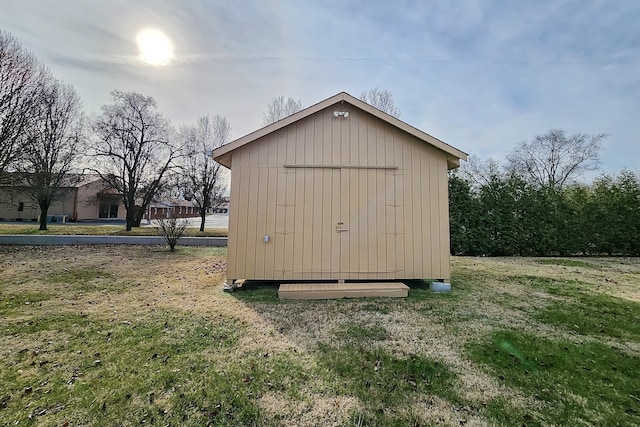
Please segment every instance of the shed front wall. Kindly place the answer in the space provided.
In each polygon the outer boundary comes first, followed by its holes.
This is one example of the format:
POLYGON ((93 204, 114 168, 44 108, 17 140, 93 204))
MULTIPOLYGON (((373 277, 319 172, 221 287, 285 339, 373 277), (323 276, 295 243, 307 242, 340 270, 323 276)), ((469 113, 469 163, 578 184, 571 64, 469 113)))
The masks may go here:
POLYGON ((342 103, 323 110, 233 151, 231 174, 232 186, 229 217, 228 277, 235 279, 270 280, 384 279, 449 278, 449 239, 447 161, 445 153, 407 133, 347 103, 342 103), (334 111, 349 112, 348 117, 334 117, 334 111))

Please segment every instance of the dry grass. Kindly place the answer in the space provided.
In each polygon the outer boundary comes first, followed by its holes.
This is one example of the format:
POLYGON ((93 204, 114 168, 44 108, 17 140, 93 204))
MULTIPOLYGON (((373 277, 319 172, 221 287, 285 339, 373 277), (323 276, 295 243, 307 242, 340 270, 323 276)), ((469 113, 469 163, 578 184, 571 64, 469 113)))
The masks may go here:
MULTIPOLYGON (((585 260, 586 266, 543 264, 536 259, 453 258, 454 293, 437 295, 415 287, 407 300, 388 299, 321 301, 251 301, 251 288, 227 295, 221 291, 226 266, 224 249, 180 248, 174 255, 160 247, 114 246, 68 247, 0 247, 0 309, 5 327, 59 315, 84 316, 103 325, 124 325, 156 316, 158 312, 172 313, 217 327, 230 325, 239 332, 233 345, 224 348, 208 347, 189 355, 190 363, 223 372, 244 360, 251 360, 246 370, 260 369, 265 364, 264 376, 276 375, 252 398, 258 409, 258 424, 301 426, 326 425, 374 425, 366 402, 341 382, 318 347, 372 349, 400 362, 416 356, 439 364, 454 373, 444 392, 414 393, 384 416, 400 425, 409 421, 418 425, 490 425, 495 423, 484 408, 497 400, 536 414, 544 404, 536 396, 509 385, 470 359, 467 347, 497 330, 516 329, 544 338, 581 343, 599 339, 535 320, 534 313, 553 303, 570 297, 546 292, 542 287, 524 285, 521 278, 534 277, 585 283, 590 292, 612 295, 630 301, 640 301, 640 260, 604 258, 585 260)), ((47 354, 47 364, 72 373, 86 352, 97 354, 105 350, 65 348, 73 331, 61 329, 30 333, 0 334, 0 360, 9 361, 1 369, 10 369, 25 355, 47 354)), ((56 425, 83 417, 83 405, 68 403, 64 408, 36 416, 38 423, 56 425)), ((166 413, 176 410, 176 388, 155 392, 153 405, 166 413)), ((37 384, 40 367, 22 365, 14 381, 23 385, 25 378, 37 384)), ((31 396, 22 391, 5 392, 11 394, 10 405, 27 405, 31 396)), ((627 350, 636 357, 640 355, 637 342, 627 341, 627 350)), ((6 419, 9 409, 0 407, 0 421, 15 421, 15 413, 6 419)), ((236 385, 242 394, 247 392, 244 383, 260 376, 256 373, 236 385)), ((610 339, 609 344, 624 345, 623 339, 610 339)), ((198 382, 188 384, 194 394, 198 392, 198 382)), ((145 405, 143 395, 135 405, 145 405)), ((163 426, 161 415, 154 422, 163 426)), ((180 342, 179 334, 170 339, 180 342)), ((206 409, 217 416, 217 409, 206 409)))
MULTIPOLYGON (((633 301, 640 301, 640 258, 620 258, 616 257, 567 259, 557 258, 467 258, 459 257, 454 259, 454 268, 465 269, 471 269, 476 273, 489 273, 494 276, 499 275, 505 278, 523 276, 541 277, 557 280, 575 280, 589 284, 592 291, 606 294, 633 301), (573 262, 585 265, 563 265, 563 260, 569 264, 573 262), (555 260, 559 264, 552 264, 555 260)), ((517 294, 529 291, 517 285, 506 287, 504 291, 517 294)), ((504 286, 504 280, 501 280, 500 286, 504 286)))
MULTIPOLYGON (((82 223, 54 224, 47 224, 47 230, 40 231, 38 223, 4 223, 0 225, 0 235, 6 234, 29 235, 91 235, 124 236, 157 236, 158 232, 155 226, 135 227, 130 231, 125 231, 125 225, 82 225, 82 223)), ((201 232, 196 227, 190 227, 185 231, 184 236, 191 237, 227 237, 229 231, 225 228, 208 228, 201 232)))

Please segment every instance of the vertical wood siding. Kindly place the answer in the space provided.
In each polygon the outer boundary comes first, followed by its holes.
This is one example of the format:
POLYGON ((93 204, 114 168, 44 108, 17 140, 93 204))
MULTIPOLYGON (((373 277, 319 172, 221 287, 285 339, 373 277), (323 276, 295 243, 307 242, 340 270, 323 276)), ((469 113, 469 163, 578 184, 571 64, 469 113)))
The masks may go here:
POLYGON ((279 280, 449 278, 449 235, 446 154, 438 149, 345 102, 323 110, 233 151, 232 162, 229 231, 228 277, 234 279, 279 280), (333 110, 350 112, 348 118, 334 117, 333 110), (337 232, 339 222, 349 231, 337 232))

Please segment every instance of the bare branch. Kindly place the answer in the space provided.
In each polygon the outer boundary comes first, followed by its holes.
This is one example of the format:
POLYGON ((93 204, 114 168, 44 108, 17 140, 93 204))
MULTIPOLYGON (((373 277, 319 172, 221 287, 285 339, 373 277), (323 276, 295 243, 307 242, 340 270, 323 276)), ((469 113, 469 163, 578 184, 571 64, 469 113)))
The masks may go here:
POLYGON ((381 90, 374 88, 361 94, 360 99, 365 102, 388 114, 397 118, 400 118, 400 110, 395 104, 391 92, 387 90, 381 90))
POLYGON ((297 101, 290 97, 286 98, 283 95, 275 98, 268 104, 267 109, 263 116, 263 124, 268 125, 291 115, 303 109, 302 101, 297 101))
POLYGON ((39 63, 31 54, 24 50, 18 41, 8 33, 0 31, 0 183, 6 178, 6 174, 15 164, 22 154, 27 141, 26 131, 33 122, 38 113, 37 108, 38 101, 37 96, 38 89, 42 82, 44 68, 39 63))
POLYGON ((54 79, 47 73, 39 86, 36 96, 36 116, 26 133, 28 143, 24 148, 22 158, 17 162, 16 167, 28 189, 32 199, 39 205, 41 214, 40 221, 40 230, 47 230, 46 217, 50 204, 67 188, 73 185, 78 176, 71 173, 79 156, 78 146, 83 134, 84 116, 79 96, 73 87, 54 79))
POLYGON ((167 175, 176 167, 175 161, 183 154, 180 147, 172 141, 172 130, 168 121, 156 109, 155 99, 137 93, 112 91, 113 103, 102 106, 102 114, 95 118, 92 124, 93 130, 93 139, 90 145, 89 153, 93 161, 92 170, 119 193, 127 213, 127 230, 139 225, 143 213, 155 195, 165 184, 167 175))
POLYGON ((594 135, 578 134, 568 137, 562 129, 552 129, 545 134, 536 136, 532 142, 523 142, 507 156, 509 170, 520 175, 529 182, 537 186, 546 186, 556 188, 561 188, 574 181, 587 172, 597 170, 599 166, 599 153, 601 146, 601 141, 607 136, 603 134, 594 135))
POLYGON ((469 155, 467 162, 463 163, 456 173, 463 178, 473 184, 475 188, 481 187, 488 184, 495 179, 503 176, 500 164, 493 159, 482 159, 475 155, 469 155))
POLYGON ((204 231, 205 220, 207 209, 213 207, 219 200, 226 189, 226 185, 222 178, 223 172, 220 164, 214 161, 211 156, 213 150, 227 142, 230 138, 231 128, 226 118, 222 116, 215 116, 211 119, 205 116, 200 118, 195 126, 186 126, 181 129, 180 136, 190 154, 186 159, 183 166, 183 181, 181 185, 184 195, 188 196, 199 207, 201 219, 200 231, 204 231))
POLYGON ((178 240, 182 237, 189 225, 189 221, 185 219, 178 219, 174 211, 172 211, 172 215, 168 218, 159 218, 156 220, 158 224, 156 228, 158 234, 164 238, 172 253, 173 251, 174 253, 178 240))

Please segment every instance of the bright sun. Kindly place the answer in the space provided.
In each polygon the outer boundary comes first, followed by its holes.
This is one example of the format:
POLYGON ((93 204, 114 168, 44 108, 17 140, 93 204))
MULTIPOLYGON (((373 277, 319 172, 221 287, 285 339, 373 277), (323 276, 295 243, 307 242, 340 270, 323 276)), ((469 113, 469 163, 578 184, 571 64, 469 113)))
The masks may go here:
POLYGON ((141 60, 148 64, 156 66, 162 66, 167 65, 174 59, 172 42, 164 32, 156 29, 147 28, 138 32, 136 39, 141 60))

